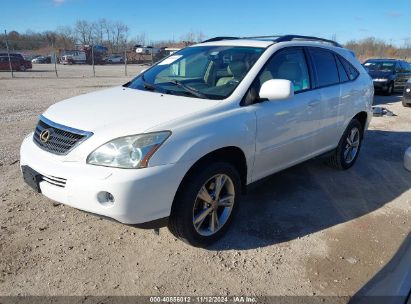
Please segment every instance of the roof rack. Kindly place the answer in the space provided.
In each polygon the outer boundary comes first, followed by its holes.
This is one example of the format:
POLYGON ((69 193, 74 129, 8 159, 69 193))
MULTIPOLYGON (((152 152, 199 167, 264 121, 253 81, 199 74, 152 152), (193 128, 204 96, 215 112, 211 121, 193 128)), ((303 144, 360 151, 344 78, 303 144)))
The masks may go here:
POLYGON ((282 42, 295 40, 314 41, 324 42, 329 43, 337 47, 342 47, 340 44, 335 41, 317 37, 310 36, 292 35, 285 35, 276 39, 276 42, 282 42))
POLYGON ((203 43, 208 42, 227 40, 248 39, 267 39, 272 38, 274 39, 269 39, 275 42, 284 42, 296 40, 309 41, 315 41, 328 43, 333 45, 337 47, 342 47, 340 44, 335 41, 317 37, 312 36, 290 35, 268 35, 266 36, 262 36, 240 37, 216 37, 203 41, 203 43))
POLYGON ((217 37, 211 38, 201 42, 202 43, 218 41, 225 40, 231 40, 242 39, 239 37, 234 37, 222 36, 220 37, 221 36, 217 37))

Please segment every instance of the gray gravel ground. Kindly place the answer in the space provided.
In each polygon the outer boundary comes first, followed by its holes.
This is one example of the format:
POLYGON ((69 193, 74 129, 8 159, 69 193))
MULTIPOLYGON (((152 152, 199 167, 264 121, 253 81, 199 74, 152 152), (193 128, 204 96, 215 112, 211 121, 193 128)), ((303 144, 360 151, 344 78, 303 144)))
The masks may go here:
MULTIPOLYGON (((243 198, 240 212, 233 226, 224 238, 208 250, 192 248, 177 240, 164 228, 157 237, 152 231, 135 229, 95 217, 66 206, 56 204, 41 195, 36 194, 23 184, 19 170, 19 147, 23 137, 33 129, 39 115, 51 104, 72 96, 127 82, 130 77, 120 77, 124 71, 122 66, 97 67, 101 77, 93 78, 81 76, 89 72, 90 66, 64 66, 66 78, 58 79, 47 77, 33 78, 37 72, 20 73, 17 79, 8 79, 8 73, 0 73, 0 188, 0 295, 251 295, 352 295, 389 261, 411 229, 411 173, 403 170, 402 159, 405 148, 411 145, 411 108, 402 108, 399 96, 386 97, 377 96, 375 102, 392 110, 398 116, 374 118, 357 163, 350 171, 340 172, 329 168, 320 160, 313 160, 279 173, 258 184, 243 198)), ((141 67, 128 67, 135 74, 141 67)), ((34 69, 49 69, 46 65, 34 69)))

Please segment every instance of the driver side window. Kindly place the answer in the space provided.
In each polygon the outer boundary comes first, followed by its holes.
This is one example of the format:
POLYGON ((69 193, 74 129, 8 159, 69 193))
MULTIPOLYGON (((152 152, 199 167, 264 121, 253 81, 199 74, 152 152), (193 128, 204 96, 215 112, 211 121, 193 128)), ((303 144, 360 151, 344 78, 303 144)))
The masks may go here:
POLYGON ((280 53, 276 54, 271 58, 259 77, 259 88, 265 82, 272 79, 285 79, 290 80, 293 84, 295 92, 299 92, 305 90, 310 89, 310 81, 309 74, 305 57, 304 53, 302 49, 288 49, 284 51, 280 51, 280 53))

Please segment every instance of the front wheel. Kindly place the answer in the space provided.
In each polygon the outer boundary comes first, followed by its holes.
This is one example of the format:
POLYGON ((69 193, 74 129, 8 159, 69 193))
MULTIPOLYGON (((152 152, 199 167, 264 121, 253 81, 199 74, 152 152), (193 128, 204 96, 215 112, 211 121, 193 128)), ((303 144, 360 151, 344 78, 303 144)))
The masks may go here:
POLYGON ((363 136, 363 129, 361 123, 357 119, 353 119, 349 124, 346 129, 342 136, 336 149, 334 150, 329 158, 328 163, 333 167, 340 170, 344 170, 348 169, 353 166, 358 157, 360 150, 362 142, 363 136))
POLYGON ((220 238, 225 232, 229 226, 238 207, 238 203, 241 191, 241 184, 240 177, 236 169, 231 164, 223 162, 213 162, 213 163, 198 167, 189 174, 184 180, 175 198, 169 220, 168 228, 176 237, 191 245, 198 247, 206 247, 220 238))

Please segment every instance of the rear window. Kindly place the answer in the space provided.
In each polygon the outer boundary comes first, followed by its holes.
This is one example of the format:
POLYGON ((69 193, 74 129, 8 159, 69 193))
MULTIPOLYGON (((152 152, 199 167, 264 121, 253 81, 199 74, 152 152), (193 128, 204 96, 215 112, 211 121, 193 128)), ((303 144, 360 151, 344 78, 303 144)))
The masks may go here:
POLYGON ((355 79, 359 76, 359 72, 346 60, 340 56, 338 56, 340 60, 344 66, 345 69, 350 80, 354 80, 355 79))
POLYGON ((344 67, 339 56, 336 56, 336 59, 338 71, 340 79, 340 82, 346 82, 350 80, 344 67))
POLYGON ((317 78, 318 86, 321 87, 327 86, 340 83, 339 76, 335 59, 334 58, 334 54, 328 51, 316 48, 316 49, 312 48, 310 51, 314 66, 317 78))

